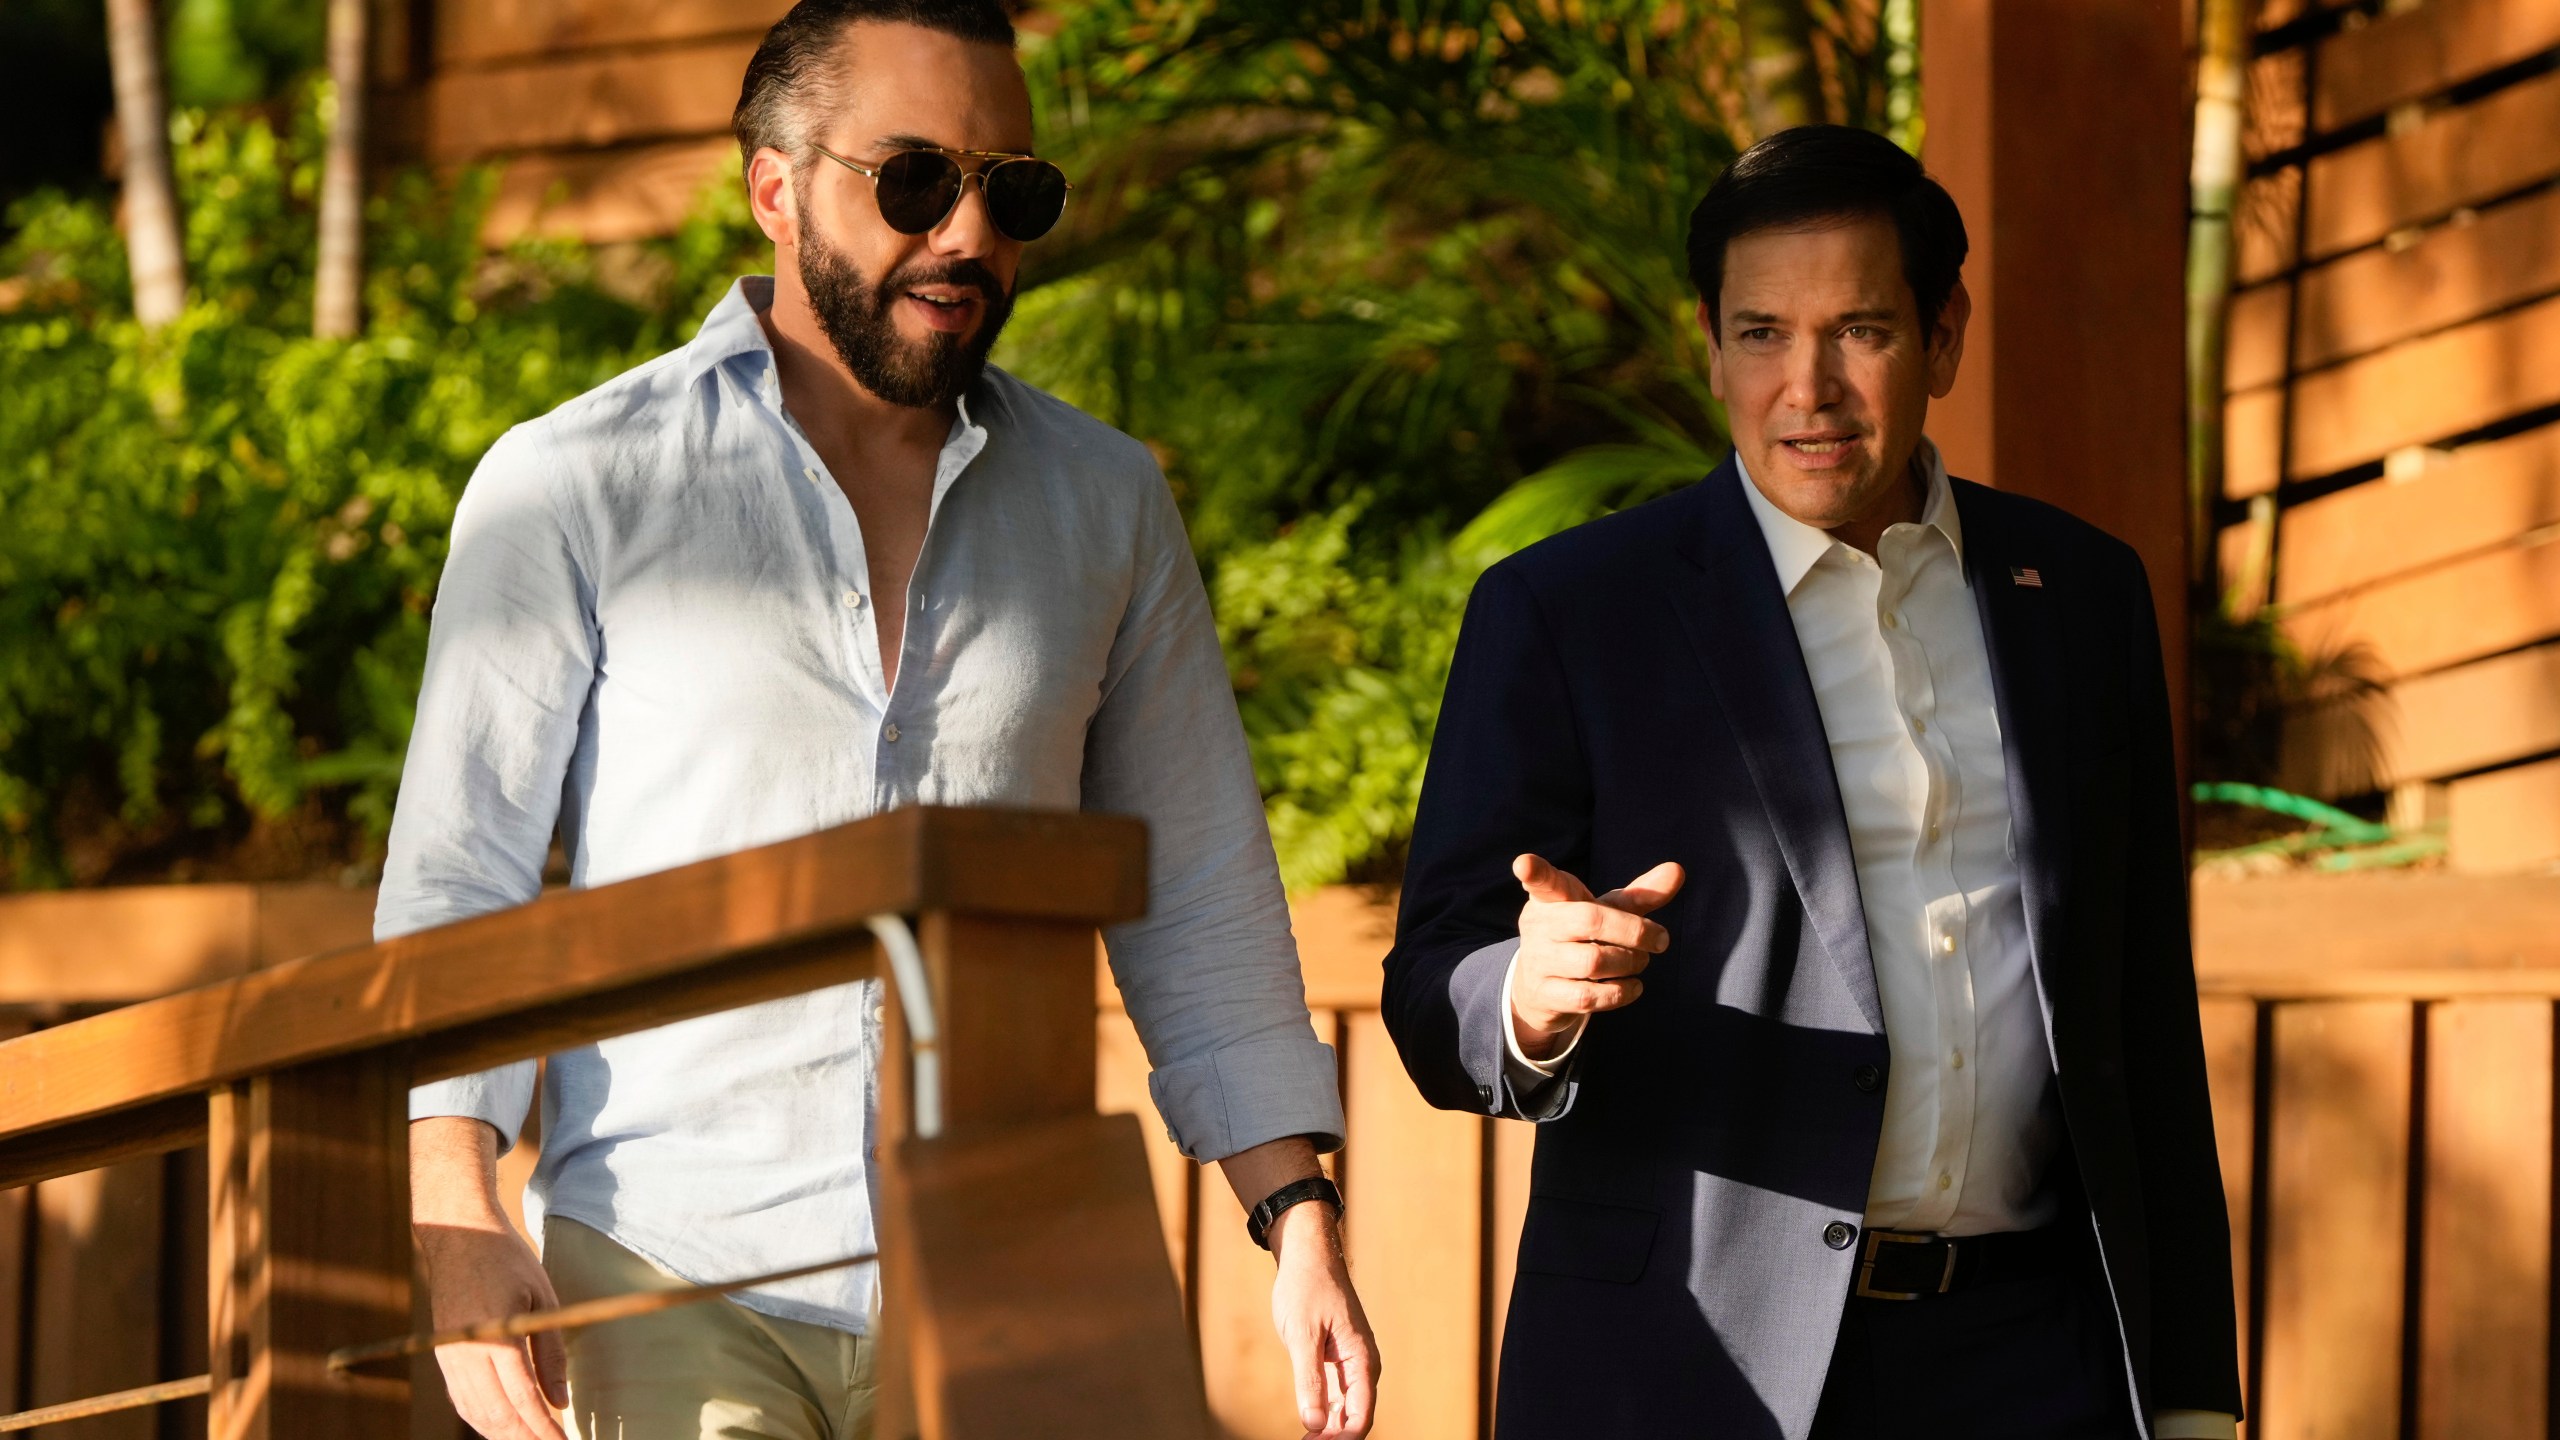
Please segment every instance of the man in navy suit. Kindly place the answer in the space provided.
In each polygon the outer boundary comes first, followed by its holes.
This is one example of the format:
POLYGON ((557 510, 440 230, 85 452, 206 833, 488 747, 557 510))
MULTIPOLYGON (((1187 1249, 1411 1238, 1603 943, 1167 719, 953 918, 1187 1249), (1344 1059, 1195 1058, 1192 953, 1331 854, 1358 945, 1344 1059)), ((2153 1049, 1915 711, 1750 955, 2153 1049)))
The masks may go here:
POLYGON ((1499 1379, 1503 1440, 1655 1440, 1659 1437, 2229 1437, 2240 1407, 2227 1227, 2202 1062, 2166 684, 2150 590, 2132 549, 2055 508, 1947 477, 1923 422, 1957 378, 1967 318, 1964 224, 1948 194, 1890 142, 1858 130, 1809 126, 1767 138, 1738 158, 1693 214, 1689 260, 1735 454, 1694 487, 1546 541, 1489 570, 1474 592, 1447 687, 1386 976, 1385 1015, 1412 1076, 1434 1105, 1541 1124, 1499 1379))

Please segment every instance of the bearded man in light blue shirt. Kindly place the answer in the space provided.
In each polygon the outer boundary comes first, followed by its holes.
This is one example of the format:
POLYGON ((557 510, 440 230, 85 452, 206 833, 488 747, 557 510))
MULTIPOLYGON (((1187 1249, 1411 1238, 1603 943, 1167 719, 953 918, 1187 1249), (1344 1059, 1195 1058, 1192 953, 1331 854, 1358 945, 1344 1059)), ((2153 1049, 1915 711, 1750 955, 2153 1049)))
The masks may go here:
MULTIPOLYGON (((1009 310, 1022 248, 1057 221, 1068 185, 1033 149, 1030 104, 998 0, 803 0, 770 33, 748 71, 735 119, 753 214, 776 247, 776 276, 742 279, 688 344, 507 435, 486 457, 457 510, 375 929, 386 938, 532 899, 556 831, 575 886, 607 883, 921 803, 1079 808, 1140 815, 1151 836, 1149 914, 1106 933, 1111 965, 1150 1057, 1157 1108, 1186 1155, 1219 1163, 1278 1257, 1274 1317, 1292 1358, 1302 1424, 1327 1438, 1366 1434, 1378 1365, 1316 1159, 1344 1130, 1332 1052, 1313 1037, 1269 837, 1199 575, 1165 481, 1143 446, 984 363, 1009 310)), ((865 981, 557 1054, 542 1086, 546 1143, 524 1207, 545 1248, 539 1260, 502 1217, 493 1172, 535 1098, 531 1064, 419 1088, 411 1106, 414 1218, 439 1326, 481 1321, 609 1288, 727 1280, 870 1248, 879 988, 865 981)), ((438 1355, 458 1412, 489 1440, 559 1440, 566 1432, 626 1440, 846 1440, 869 1433, 871 1269, 818 1274, 559 1342, 445 1347, 438 1355)))

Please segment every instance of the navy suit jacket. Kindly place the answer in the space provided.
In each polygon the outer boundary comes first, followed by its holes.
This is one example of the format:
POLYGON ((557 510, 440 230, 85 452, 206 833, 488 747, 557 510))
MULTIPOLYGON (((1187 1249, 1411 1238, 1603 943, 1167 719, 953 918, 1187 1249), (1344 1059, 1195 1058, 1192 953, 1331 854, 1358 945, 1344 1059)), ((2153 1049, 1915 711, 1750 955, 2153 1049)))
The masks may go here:
MULTIPOLYGON (((1510 861, 1535 851, 1603 890, 1668 859, 1687 867, 1686 888, 1656 916, 1671 935, 1635 1004, 1593 1019, 1563 1078, 1562 1110, 1541 1123, 1500 1373, 1497 1431, 1506 1440, 1806 1436, 1819 1399, 1857 1255, 1825 1230, 1861 1221, 1884 1112, 1884 1088, 1858 1071, 1890 1063, 1845 816, 1813 691, 1770 555, 1730 460, 1700 484, 1534 545, 1486 572, 1470 600, 1429 762, 1385 985, 1384 1016, 1415 1083, 1437 1107, 1529 1119, 1505 1080, 1503 984, 1523 900, 1510 861)), ((2211 1126, 2188 933, 2187 884, 2159 633, 2142 564, 2129 547, 2054 507, 1956 480, 1965 564, 1994 669, 2033 965, 2054 1046, 2074 1204, 2064 1223, 2095 1223, 2138 1409, 2240 1410, 2227 1221, 2211 1126)))

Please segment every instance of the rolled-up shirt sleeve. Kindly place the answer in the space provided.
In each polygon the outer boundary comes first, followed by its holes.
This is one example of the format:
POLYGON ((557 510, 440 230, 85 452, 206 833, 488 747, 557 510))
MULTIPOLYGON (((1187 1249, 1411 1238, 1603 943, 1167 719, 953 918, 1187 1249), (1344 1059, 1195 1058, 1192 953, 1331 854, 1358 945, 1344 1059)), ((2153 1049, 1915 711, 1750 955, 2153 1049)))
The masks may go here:
MULTIPOLYGON (((530 432, 519 428, 486 454, 459 503, 434 611, 422 688, 392 825, 374 926, 379 941, 527 902, 537 895, 595 667, 593 590, 554 498, 560 456, 530 432)), ((469 1116, 491 1124, 511 1149, 532 1102, 537 1067, 528 1061, 412 1089, 411 1117, 469 1116)))
POLYGON ((1138 578, 1106 670, 1103 697, 1088 734, 1083 781, 1084 809, 1142 817, 1149 833, 1149 914, 1104 932, 1111 968, 1152 1066, 1151 1093, 1172 1139, 1186 1156, 1211 1162, 1278 1138, 1308 1134, 1322 1150, 1339 1148, 1344 1127, 1334 1051, 1315 1037, 1268 828, 1204 587, 1169 492, 1158 478, 1147 505, 1136 557, 1138 578))

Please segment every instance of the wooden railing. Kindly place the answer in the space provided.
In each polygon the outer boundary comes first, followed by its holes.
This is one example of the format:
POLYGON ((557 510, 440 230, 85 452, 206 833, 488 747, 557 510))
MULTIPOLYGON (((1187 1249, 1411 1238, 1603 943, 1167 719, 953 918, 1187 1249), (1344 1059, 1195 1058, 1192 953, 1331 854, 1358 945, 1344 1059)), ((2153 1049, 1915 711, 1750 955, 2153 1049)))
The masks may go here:
POLYGON ((0 1043, 0 1185, 20 1185, 200 1142, 210 1145, 210 1432, 223 1440, 407 1437, 412 1419, 405 1376, 330 1374, 330 1351, 407 1332, 413 1318, 406 1170, 406 1094, 413 1084, 879 973, 869 922, 882 915, 912 917, 939 1027, 941 1135, 908 1135, 907 1030, 893 1000, 883 1061, 883 1269, 891 1321, 882 1361, 885 1436, 1202 1435, 1201 1395, 1132 1122, 1092 1111, 1094 927, 1143 911, 1145 836, 1134 822, 1061 814, 915 809, 631 882, 574 893, 375 946, 300 960, 0 1043))
MULTIPOLYGON (((2486 879, 2437 874, 2284 877, 2198 883, 2198 960, 2222 1154, 2226 1164, 2257 1436, 2544 1436, 2551 1341, 2552 1037, 2560 988, 2560 878, 2486 879)), ((1294 911, 1316 1030, 1341 1053, 1351 1148, 1338 1161, 1348 1184, 1352 1262, 1390 1364, 1378 1434, 1401 1440, 1466 1440, 1489 1432, 1492 1372, 1525 1193, 1532 1127, 1430 1110, 1411 1090, 1375 1011, 1391 915, 1357 891, 1302 896, 1294 911)), ((1236 1440, 1294 1439, 1287 1361, 1270 1329, 1270 1258, 1249 1246, 1223 1180, 1176 1155, 1147 1101, 1145 1057, 1105 972, 1075 1004, 1097 1041, 1083 1060, 1059 1056, 1052 1083, 1087 1063, 1102 1110, 1136 1112, 1144 1123, 1157 1203, 1119 1191, 1137 1232, 1160 1218, 1162 1249, 1185 1288, 1214 1433, 1236 1440)), ((814 854, 786 863, 752 856, 722 884, 724 928, 689 938, 656 926, 669 951, 833 943, 846 975, 870 973, 862 906, 907 903, 884 890, 825 895, 793 874, 886 886, 888 870, 814 854)), ((62 1291, 151 1290, 154 1258, 200 1273, 202 1248, 174 1215, 169 1227, 142 1215, 114 1256, 46 1241, 26 1262, 53 1280, 0 1298, 34 1318, 39 1373, 57 1350, 97 1351, 112 1339, 61 1307, 62 1291)), ((113 943, 105 912, 74 923, 52 909, 111 897, 11 900, 0 921, 1 972, 52 975, 47 995, 100 988, 80 967, 82 936, 113 943), (16 906, 44 909, 40 926, 20 925, 16 906)), ((1017 907, 1064 886, 1099 917, 1134 905, 1109 869, 1041 872, 1010 892, 1017 907)), ((70 1366, 58 1356, 37 1403, 182 1373, 140 1363, 70 1366)), ((165 1188, 153 1172, 112 1194, 65 1197, 55 1211, 186 1193, 178 1168, 165 1188)), ((1067 919, 1054 962, 1066 972, 1095 974, 1088 920, 1067 919)), ((121 913, 236 902, 146 891, 113 897, 121 913)), ((915 853, 973 858, 1004 837, 960 842, 955 831, 915 853)), ((983 889, 939 892, 947 905, 971 914, 983 889)), ((197 964, 253 963, 216 945, 197 964)), ((0 1074, 18 1069, 14 1044, 0 1046, 0 1074)), ((138 982, 102 977, 119 994, 138 982)))

